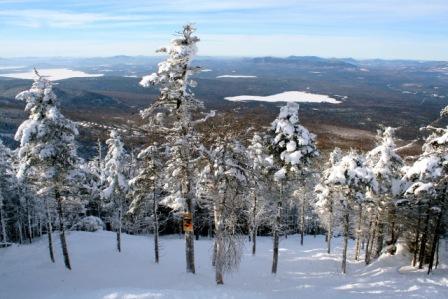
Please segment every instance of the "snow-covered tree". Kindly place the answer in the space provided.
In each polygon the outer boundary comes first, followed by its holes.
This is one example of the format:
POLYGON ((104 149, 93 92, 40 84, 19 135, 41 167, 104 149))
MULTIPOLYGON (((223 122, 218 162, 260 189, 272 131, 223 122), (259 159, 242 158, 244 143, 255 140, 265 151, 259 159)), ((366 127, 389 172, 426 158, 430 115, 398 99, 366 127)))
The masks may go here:
POLYGON ((305 127, 300 124, 299 117, 299 104, 290 102, 285 106, 281 108, 278 116, 271 125, 271 129, 269 133, 271 139, 269 147, 272 157, 273 165, 277 167, 273 177, 279 186, 280 192, 277 203, 277 212, 273 229, 273 239, 274 237, 272 274, 277 272, 279 240, 279 232, 281 224, 282 207, 284 203, 284 197, 283 192, 285 180, 300 177, 306 176, 308 171, 307 167, 313 157, 319 156, 315 143, 315 135, 309 132, 305 127))
MULTIPOLYGON (((36 78, 31 88, 18 94, 16 99, 26 102, 25 111, 29 112, 29 118, 20 125, 14 139, 20 142, 20 148, 18 153, 19 165, 17 176, 20 181, 31 182, 36 186, 41 197, 55 199, 59 224, 59 231, 65 266, 69 269, 71 268, 65 233, 64 220, 64 201, 71 197, 76 198, 76 186, 73 182, 83 176, 78 167, 79 161, 76 150, 75 136, 79 134, 74 123, 63 116, 58 108, 59 104, 56 96, 52 90, 52 82, 39 75, 36 70, 36 78)), ((47 236, 51 237, 51 228, 47 236)))
POLYGON ((327 239, 327 253, 331 254, 331 243, 333 236, 335 221, 334 222, 337 202, 338 191, 333 184, 328 184, 327 181, 333 170, 342 158, 342 152, 339 148, 335 148, 330 154, 329 159, 322 174, 320 182, 315 189, 318 195, 315 203, 315 207, 318 214, 320 218, 321 223, 325 225, 327 232, 326 241, 327 239))
POLYGON ((215 278, 217 284, 223 284, 223 276, 225 272, 233 270, 238 266, 241 258, 242 250, 242 238, 239 227, 241 223, 240 219, 242 215, 241 212, 244 208, 248 185, 248 161, 246 155, 247 153, 245 148, 231 136, 225 138, 216 140, 215 144, 208 153, 207 162, 200 175, 200 179, 198 183, 198 197, 202 200, 201 204, 208 206, 213 212, 215 233, 213 263, 215 267, 215 278))
POLYGON ((419 268, 423 268, 424 264, 429 261, 428 274, 432 270, 436 248, 440 238, 444 214, 448 207, 448 203, 446 196, 448 181, 448 128, 441 128, 427 127, 426 129, 432 132, 427 138, 423 146, 423 152, 417 160, 406 171, 403 179, 406 184, 405 196, 409 198, 411 206, 417 209, 417 216, 419 220, 417 225, 416 238, 414 248, 414 264, 418 258, 419 268), (423 223, 420 222, 423 217, 423 223), (427 253, 429 247, 429 256, 427 253))
POLYGON ((251 140, 247 150, 249 159, 250 161, 248 174, 250 190, 250 200, 248 203, 248 220, 250 225, 250 229, 252 245, 252 253, 254 256, 256 252, 257 234, 259 226, 267 222, 268 215, 271 211, 268 199, 270 190, 269 186, 271 183, 271 177, 269 172, 272 167, 272 159, 267 149, 266 145, 268 141, 265 138, 256 132, 251 140))
POLYGON ((1 230, 0 232, 2 237, 1 241, 6 244, 9 240, 8 235, 8 219, 9 221, 8 212, 8 202, 10 202, 10 197, 14 191, 17 191, 17 183, 12 165, 12 154, 10 149, 4 145, 0 138, 0 222, 1 230))
POLYGON ((390 254, 395 252, 395 244, 398 237, 395 222, 395 202, 401 193, 401 186, 402 170, 404 163, 400 156, 395 152, 396 148, 394 141, 394 129, 390 127, 386 127, 383 131, 378 133, 379 145, 366 154, 367 164, 372 170, 378 184, 377 194, 373 196, 373 204, 370 223, 368 233, 366 253, 366 263, 370 263, 370 258, 374 243, 376 241, 374 255, 378 256, 383 248, 384 232, 384 225, 389 224, 390 239, 387 242, 390 254), (377 238, 372 238, 373 234, 377 238))
POLYGON ((159 144, 155 143, 147 147, 139 153, 138 158, 142 162, 138 174, 128 182, 131 188, 132 200, 128 213, 134 215, 144 212, 151 215, 152 219, 154 239, 154 252, 155 262, 159 263, 159 213, 158 209, 161 198, 161 193, 163 169, 163 163, 160 156, 159 144), (150 207, 151 211, 143 211, 150 207))
POLYGON ((363 203, 366 198, 366 191, 377 191, 377 183, 374 175, 372 171, 367 165, 365 157, 352 150, 348 154, 341 158, 339 162, 335 164, 324 183, 325 185, 339 188, 343 196, 340 199, 340 204, 343 210, 342 214, 342 218, 344 229, 344 243, 342 263, 342 272, 346 274, 347 247, 348 245, 350 222, 350 213, 355 207, 358 209, 357 230, 357 246, 359 246, 360 236, 359 228, 362 220, 362 211, 363 203))
POLYGON ((111 130, 110 137, 106 142, 108 149, 105 159, 104 164, 105 187, 102 191, 102 196, 105 201, 106 209, 109 210, 112 217, 111 221, 113 227, 116 231, 117 235, 117 250, 121 253, 121 237, 123 218, 123 213, 126 208, 125 205, 126 193, 128 190, 128 181, 125 175, 126 169, 126 163, 128 156, 124 148, 124 145, 117 131, 115 130, 111 130))
POLYGON ((94 214, 101 219, 103 205, 101 193, 102 189, 104 189, 105 178, 104 175, 104 162, 102 150, 102 143, 98 138, 97 145, 97 155, 91 160, 86 163, 82 166, 83 169, 86 174, 86 180, 84 183, 86 189, 89 194, 89 202, 88 206, 90 210, 90 214, 94 214))
MULTIPOLYGON (((165 61, 159 63, 157 72, 142 78, 140 84, 145 87, 153 85, 159 86, 160 94, 151 106, 141 112, 142 117, 150 120, 151 130, 163 132, 170 143, 171 158, 167 164, 167 171, 172 174, 168 176, 172 183, 167 183, 171 193, 168 201, 184 210, 184 218, 193 223, 194 201, 194 172, 197 167, 195 163, 198 149, 198 139, 194 126, 199 120, 193 121, 191 113, 203 107, 202 103, 196 99, 189 87, 196 87, 196 82, 190 79, 191 75, 200 69, 191 66, 191 62, 197 51, 196 43, 200 40, 194 34, 195 28, 189 24, 184 26, 178 37, 172 40, 168 47, 158 50, 168 55, 165 61)), ((185 232, 186 248, 186 272, 195 273, 194 252, 194 233, 192 228, 185 232)))

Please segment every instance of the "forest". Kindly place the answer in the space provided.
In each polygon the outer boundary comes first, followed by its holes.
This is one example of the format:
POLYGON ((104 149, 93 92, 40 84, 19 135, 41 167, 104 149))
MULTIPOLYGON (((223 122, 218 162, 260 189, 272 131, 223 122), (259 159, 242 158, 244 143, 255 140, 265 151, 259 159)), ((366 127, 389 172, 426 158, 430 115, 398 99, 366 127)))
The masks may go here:
MULTIPOLYGON (((145 139, 145 145, 139 148, 125 144, 129 132, 113 129, 107 141, 98 140, 97 153, 93 159, 83 159, 78 154, 78 125, 63 115, 52 82, 35 70, 36 77, 30 89, 19 93, 15 99, 24 102, 28 118, 19 127, 15 135, 19 147, 13 150, 0 142, 0 251, 18 244, 25 246, 44 237, 48 245, 48 260, 54 264, 59 246, 66 269, 77 268, 70 255, 70 244, 67 240, 67 231, 113 231, 116 237, 114 250, 121 252, 126 247, 124 235, 153 235, 154 263, 164 264, 160 235, 183 234, 185 248, 177 248, 179 255, 185 255, 185 269, 187 273, 196 274, 195 242, 201 238, 210 238, 213 242, 212 263, 216 285, 224 284, 226 273, 237 271, 242 259, 244 242, 249 239, 252 255, 257 255, 257 237, 272 236, 271 274, 279 272, 280 243, 290 235, 298 234, 297 244, 303 245, 306 235, 325 235, 323 246, 328 254, 332 253, 334 239, 342 239, 340 273, 348 273, 347 260, 363 261, 367 266, 383 255, 394 256, 400 243, 412 256, 409 265, 430 275, 440 264, 441 243, 447 231, 448 129, 430 124, 420 129, 423 146, 420 155, 402 157, 396 152, 395 137, 396 128, 380 126, 375 147, 364 152, 354 148, 345 152, 337 147, 330 151, 320 151, 315 135, 300 123, 299 104, 290 101, 281 107, 277 117, 257 132, 248 124, 243 137, 230 130, 210 127, 208 131, 196 130, 216 116, 216 110, 209 111, 195 96, 193 90, 197 84, 191 77, 202 69, 192 64, 199 40, 193 25, 187 24, 167 46, 158 50, 166 55, 156 72, 143 77, 139 85, 144 87, 157 86, 160 92, 157 98, 145 109, 140 112, 141 121, 134 133, 145 139), (352 240, 354 256, 349 256, 352 240)), ((440 119, 448 117, 448 107, 440 111, 440 119)))

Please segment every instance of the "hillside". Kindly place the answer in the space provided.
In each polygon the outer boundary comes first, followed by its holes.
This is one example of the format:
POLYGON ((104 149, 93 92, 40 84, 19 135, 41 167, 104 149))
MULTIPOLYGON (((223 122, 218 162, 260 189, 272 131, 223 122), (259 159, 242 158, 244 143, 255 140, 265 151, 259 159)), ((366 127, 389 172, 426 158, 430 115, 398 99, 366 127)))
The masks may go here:
MULTIPOLYGON (((370 149, 374 144, 374 135, 381 125, 398 127, 399 145, 407 145, 419 137, 418 129, 436 120, 440 109, 448 104, 448 76, 445 62, 390 61, 382 60, 327 59, 316 57, 301 57, 294 56, 285 58, 266 57, 254 58, 222 58, 200 57, 194 62, 205 70, 197 75, 198 86, 194 90, 197 97, 204 101, 206 108, 219 111, 213 122, 217 124, 232 118, 241 128, 254 127, 258 129, 269 124, 278 112, 279 103, 255 102, 232 102, 224 99, 242 95, 267 96, 289 91, 302 91, 327 95, 343 103, 339 104, 317 103, 301 103, 301 117, 306 126, 316 133, 322 150, 330 149, 334 147, 370 149)), ((103 127, 118 126, 126 128, 139 122, 138 111, 149 104, 158 94, 157 88, 144 89, 138 85, 141 76, 153 71, 161 57, 141 57, 119 56, 106 58, 64 59, 23 59, 21 68, 13 69, 9 66, 19 64, 17 59, 5 59, 1 62, 5 65, 0 71, 0 133, 10 144, 18 123, 24 119, 22 104, 14 100, 14 95, 30 86, 31 81, 2 77, 2 74, 22 71, 32 66, 47 68, 67 68, 105 76, 89 78, 72 78, 58 81, 55 90, 61 101, 64 112, 75 120, 97 124, 97 132, 82 135, 85 146, 105 134, 103 127)), ((414 154, 420 150, 418 144, 409 149, 409 154, 414 154)))

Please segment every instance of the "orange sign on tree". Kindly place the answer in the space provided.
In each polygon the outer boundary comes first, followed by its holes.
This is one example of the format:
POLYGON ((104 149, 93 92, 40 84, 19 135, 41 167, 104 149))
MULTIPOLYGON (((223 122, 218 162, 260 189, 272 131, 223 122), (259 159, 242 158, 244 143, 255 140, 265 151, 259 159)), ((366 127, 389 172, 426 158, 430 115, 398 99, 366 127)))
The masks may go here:
POLYGON ((183 228, 184 232, 193 232, 193 226, 192 217, 192 213, 187 212, 183 214, 183 228))

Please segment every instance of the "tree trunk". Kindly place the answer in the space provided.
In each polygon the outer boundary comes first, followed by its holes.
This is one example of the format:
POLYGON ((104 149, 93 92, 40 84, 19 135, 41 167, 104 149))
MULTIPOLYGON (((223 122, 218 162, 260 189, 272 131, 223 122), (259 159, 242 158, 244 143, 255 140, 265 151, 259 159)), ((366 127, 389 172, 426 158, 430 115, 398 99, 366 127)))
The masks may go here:
MULTIPOLYGON (((213 249, 212 262, 212 266, 215 267, 216 265, 217 249, 217 242, 215 237, 213 249)), ((216 238, 216 233, 215 236, 216 238)))
POLYGON ((366 265, 370 264, 374 245, 375 242, 378 229, 379 221, 379 211, 377 211, 375 217, 375 222, 374 220, 373 225, 372 234, 370 240, 370 245, 368 245, 369 249, 369 250, 366 251, 366 265))
MULTIPOLYGON (((23 221, 19 220, 18 219, 17 226, 19 237, 19 243, 22 244, 23 244, 23 235, 22 226, 22 222, 23 221)), ((20 215, 19 217, 21 218, 20 215)))
POLYGON ((61 198, 58 190, 56 188, 55 193, 55 198, 57 202, 58 207, 59 225, 60 240, 64 259, 64 263, 67 269, 71 270, 71 268, 68 250, 65 234, 64 219, 63 215, 62 198, 61 198))
POLYGON ((254 195, 254 202, 252 220, 252 255, 255 255, 256 253, 256 246, 257 230, 256 217, 257 197, 258 196, 254 195))
POLYGON ((39 222, 38 231, 39 237, 41 237, 43 233, 43 231, 42 218, 40 214, 39 213, 39 217, 38 224, 39 222))
POLYGON ((154 224, 153 228, 154 232, 154 250, 155 262, 159 264, 159 232, 158 213, 158 203, 157 203, 155 187, 154 186, 153 195, 153 206, 154 224))
POLYGON ((421 220, 421 210, 419 206, 418 211, 418 219, 415 236, 414 247, 414 251, 412 263, 412 266, 415 267, 417 262, 419 249, 418 251, 419 245, 420 232, 421 220))
POLYGON ((277 273, 278 260, 279 244, 279 233, 281 222, 281 215, 283 199, 283 182, 281 182, 280 185, 280 191, 279 198, 277 204, 277 212, 275 220, 274 228, 273 233, 273 256, 272 267, 271 271, 273 275, 277 273))
POLYGON ((122 203, 120 198, 119 200, 118 218, 118 228, 116 236, 117 246, 118 253, 119 252, 121 252, 121 240, 122 222, 122 203))
POLYGON ((225 256, 223 240, 224 229, 223 216, 224 202, 220 202, 219 204, 214 206, 215 214, 215 230, 216 228, 215 235, 215 279, 217 284, 219 285, 223 284, 223 276, 224 256, 225 256))
POLYGON ((369 252, 370 248, 371 234, 371 232, 373 221, 371 216, 370 219, 367 233, 367 237, 365 251, 365 262, 367 266, 370 262, 369 252))
POLYGON ((51 261, 54 263, 55 261, 53 248, 52 233, 51 215, 50 213, 49 206, 47 200, 45 200, 46 211, 47 217, 47 228, 48 244, 49 252, 51 261))
POLYGON ((6 230, 6 220, 5 218, 6 216, 4 212, 4 207, 2 194, 0 194, 0 217, 2 229, 2 242, 6 243, 8 239, 7 233, 6 230))
MULTIPOLYGON (((194 252, 194 232, 192 231, 190 232, 185 232, 186 250, 186 271, 189 273, 195 273, 194 252)), ((191 214, 192 215, 193 215, 192 200, 191 198, 187 197, 186 203, 187 207, 186 212, 191 214)), ((192 218, 192 222, 193 224, 193 220, 192 218)))
MULTIPOLYGON (((388 245, 394 247, 398 240, 398 234, 396 230, 396 214, 395 207, 392 205, 389 209, 389 221, 390 225, 389 229, 390 233, 390 240, 388 245)), ((395 249, 393 250, 389 250, 389 253, 393 255, 395 254, 395 249)))
POLYGON ((28 226, 27 224, 28 239, 30 244, 32 243, 32 239, 33 237, 32 232, 31 215, 29 199, 27 195, 25 195, 26 200, 26 204, 27 222, 28 226))
POLYGON ((357 230, 356 235, 356 241, 355 256, 355 260, 357 261, 359 260, 360 252, 360 244, 362 233, 361 229, 362 223, 362 207, 363 206, 359 205, 358 218, 357 230))
POLYGON ((257 232, 257 227, 254 227, 252 233, 252 255, 255 255, 256 253, 256 248, 257 232))
POLYGON ((383 248, 384 236, 384 222, 383 224, 380 220, 377 226, 378 231, 377 232, 377 236, 375 250, 375 258, 379 257, 381 254, 383 248))
POLYGON ((305 226, 305 198, 306 197, 302 196, 301 214, 300 229, 301 236, 300 237, 300 243, 303 247, 304 240, 305 226))
POLYGON ((428 276, 431 272, 434 264, 435 251, 436 252, 438 241, 439 243, 440 230, 440 226, 442 217, 442 213, 441 210, 438 214, 437 220, 432 243, 431 248, 430 259, 428 269, 428 276))
POLYGON ((430 214, 430 210, 429 205, 426 214, 426 216, 424 225, 424 229, 422 235, 420 250, 419 255, 419 269, 422 269, 425 262, 426 246, 427 241, 428 237, 428 233, 430 214))
POLYGON ((439 236, 437 243, 436 251, 435 255, 436 253, 436 258, 435 269, 437 269, 439 264, 439 250, 440 242, 440 238, 439 236))
POLYGON ((345 275, 346 271, 347 257, 347 253, 349 234, 349 212, 350 211, 346 210, 344 216, 344 245, 343 249, 342 266, 342 271, 345 275))
POLYGON ((327 237, 326 235, 327 243, 327 253, 330 254, 331 252, 331 243, 333 235, 333 229, 332 231, 333 223, 333 200, 331 200, 329 210, 329 221, 327 231, 327 237))

